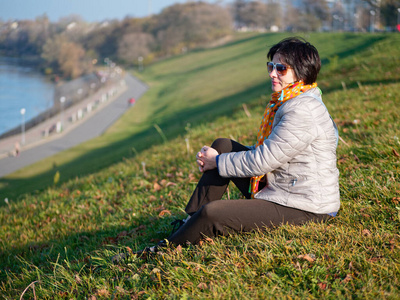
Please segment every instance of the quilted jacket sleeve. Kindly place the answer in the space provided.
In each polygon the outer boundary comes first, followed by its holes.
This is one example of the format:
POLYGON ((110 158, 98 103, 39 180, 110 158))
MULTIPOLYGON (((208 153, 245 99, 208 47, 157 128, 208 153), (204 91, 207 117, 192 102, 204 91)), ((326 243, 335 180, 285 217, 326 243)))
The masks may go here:
POLYGON ((302 101, 288 101, 280 107, 275 117, 272 132, 262 145, 252 150, 240 152, 221 154, 219 158, 218 165, 219 174, 224 177, 251 177, 266 174, 274 170, 289 161, 309 146, 317 136, 317 129, 314 123, 313 111, 311 107, 302 101))

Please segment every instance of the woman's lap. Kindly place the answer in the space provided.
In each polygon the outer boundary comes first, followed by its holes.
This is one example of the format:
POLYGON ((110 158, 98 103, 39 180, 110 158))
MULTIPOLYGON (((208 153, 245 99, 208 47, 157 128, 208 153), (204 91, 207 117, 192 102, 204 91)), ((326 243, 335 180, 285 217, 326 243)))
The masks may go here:
POLYGON ((197 244, 203 236, 213 237, 219 235, 225 235, 234 232, 248 232, 257 229, 269 228, 278 226, 285 224, 300 225, 310 221, 319 222, 326 221, 329 217, 326 215, 320 215, 280 205, 269 201, 257 199, 241 199, 239 200, 217 200, 202 206, 200 210, 192 216, 190 220, 174 234, 168 238, 172 243, 181 244, 188 241, 193 244, 197 244))

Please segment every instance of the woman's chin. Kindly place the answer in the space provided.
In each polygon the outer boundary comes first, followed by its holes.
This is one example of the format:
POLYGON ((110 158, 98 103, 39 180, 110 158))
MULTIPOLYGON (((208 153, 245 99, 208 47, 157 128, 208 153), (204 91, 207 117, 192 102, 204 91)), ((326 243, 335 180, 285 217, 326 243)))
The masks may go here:
POLYGON ((276 87, 272 86, 272 90, 275 94, 275 92, 279 92, 283 89, 276 87))

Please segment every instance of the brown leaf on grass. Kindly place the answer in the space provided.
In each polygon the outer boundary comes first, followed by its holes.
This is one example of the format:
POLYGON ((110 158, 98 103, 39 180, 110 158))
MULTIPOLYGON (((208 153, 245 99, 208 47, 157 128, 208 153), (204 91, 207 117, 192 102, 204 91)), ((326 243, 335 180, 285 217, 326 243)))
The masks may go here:
POLYGON ((306 255, 301 255, 297 256, 297 258, 306 260, 310 262, 314 262, 315 260, 316 259, 312 257, 315 255, 304 254, 306 255))
POLYGON ((322 290, 326 290, 327 284, 325 283, 318 283, 319 288, 322 290))
POLYGON ((394 149, 392 149, 393 154, 397 157, 400 157, 400 154, 394 149))
POLYGON ((165 186, 167 183, 168 182, 164 179, 163 178, 160 182, 161 186, 165 186))
POLYGON ((172 178, 175 176, 171 173, 167 173, 166 176, 168 178, 172 178))
POLYGON ((159 191, 163 188, 156 182, 154 182, 153 187, 154 191, 159 191))
POLYGON ((295 267, 299 272, 302 272, 302 270, 301 266, 299 262, 296 262, 295 267))
POLYGON ((389 242, 390 246, 390 250, 393 251, 396 245, 396 241, 395 238, 392 238, 389 242))
POLYGON ((198 288, 204 290, 202 289, 207 289, 208 287, 206 283, 202 282, 198 284, 197 287, 198 288))
POLYGON ((193 286, 193 283, 191 282, 185 282, 183 285, 184 288, 189 288, 193 286))
POLYGON ((97 291, 97 295, 104 297, 106 297, 110 296, 110 294, 108 290, 106 289, 101 289, 97 291))
POLYGON ((367 259, 371 262, 376 262, 382 259, 384 257, 380 256, 373 256, 375 257, 371 257, 370 259, 367 259))
POLYGON ((153 195, 150 195, 149 198, 149 202, 153 202, 157 200, 157 197, 153 195))
POLYGON ((133 235, 131 234, 136 234, 136 233, 141 231, 145 231, 147 227, 145 226, 147 225, 143 225, 143 224, 131 230, 128 234, 133 235))
POLYGON ((75 274, 75 280, 77 284, 81 284, 82 280, 78 274, 75 274))
POLYGON ((357 162, 360 162, 360 160, 357 155, 353 154, 354 158, 357 162))
POLYGON ((160 212, 166 208, 162 205, 159 206, 154 208, 154 210, 160 212))
POLYGON ((117 235, 117 239, 118 238, 124 237, 128 235, 128 232, 127 231, 123 231, 121 232, 117 235))
POLYGON ((126 246, 126 250, 132 255, 133 254, 133 250, 128 246, 126 246))
POLYGON ((208 237, 204 239, 204 241, 209 243, 213 245, 214 245, 214 240, 208 237))
POLYGON ((89 300, 97 300, 96 296, 92 295, 93 296, 89 296, 88 299, 89 300))
POLYGON ((190 173, 189 176, 189 180, 192 181, 197 181, 196 176, 192 173, 190 173))
POLYGON ((176 252, 181 253, 182 253, 182 246, 180 245, 179 244, 176 248, 176 252))
POLYGON ((177 184, 172 182, 168 182, 167 184, 166 182, 166 187, 172 186, 176 186, 177 184))
POLYGON ((352 280, 353 279, 351 274, 347 274, 346 277, 341 281, 345 283, 346 283, 352 280))
POLYGON ((163 210, 159 213, 159 217, 162 217, 166 215, 171 215, 171 212, 168 210, 165 209, 163 210))
POLYGON ((362 232, 362 235, 365 236, 370 236, 371 234, 371 233, 368 229, 364 229, 362 232))
POLYGON ((102 243, 103 245, 108 244, 117 244, 117 238, 113 237, 108 237, 104 238, 104 239, 102 243))

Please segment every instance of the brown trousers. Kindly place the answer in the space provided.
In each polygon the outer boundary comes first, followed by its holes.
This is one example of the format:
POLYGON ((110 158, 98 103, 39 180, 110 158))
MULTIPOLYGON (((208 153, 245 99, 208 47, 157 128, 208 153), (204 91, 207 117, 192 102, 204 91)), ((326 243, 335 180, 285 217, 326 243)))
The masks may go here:
MULTIPOLYGON (((168 241, 176 245, 188 243, 196 244, 205 237, 214 237, 220 235, 225 235, 235 232, 247 232, 257 229, 268 228, 278 226, 282 224, 300 225, 310 221, 319 222, 323 222, 328 220, 330 216, 326 214, 316 214, 301 210, 280 205, 269 201, 257 199, 250 199, 249 187, 250 183, 250 178, 224 178, 220 176, 217 169, 214 169, 203 173, 201 178, 189 201, 185 210, 191 217, 187 222, 168 238, 168 241), (225 192, 231 180, 247 199, 231 200, 220 200, 225 192)), ((220 153, 246 151, 249 149, 239 143, 229 139, 217 139, 211 146, 220 153)))

